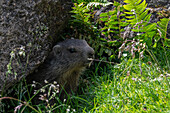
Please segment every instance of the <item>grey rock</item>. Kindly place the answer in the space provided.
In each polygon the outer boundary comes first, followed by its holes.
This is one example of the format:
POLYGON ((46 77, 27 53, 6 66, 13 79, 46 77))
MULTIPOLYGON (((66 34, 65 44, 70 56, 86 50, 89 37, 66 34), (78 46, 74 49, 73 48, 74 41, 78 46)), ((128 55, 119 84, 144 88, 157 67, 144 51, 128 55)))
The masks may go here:
POLYGON ((147 4, 148 2, 148 7, 152 7, 159 6, 166 7, 166 8, 170 7, 170 1, 168 0, 146 0, 147 4))
POLYGON ((69 12, 71 9, 72 4, 71 0, 0 0, 0 92, 7 89, 14 84, 19 81, 24 77, 31 73, 42 63, 49 53, 53 43, 60 40, 58 36, 61 32, 67 23, 70 16, 69 12))

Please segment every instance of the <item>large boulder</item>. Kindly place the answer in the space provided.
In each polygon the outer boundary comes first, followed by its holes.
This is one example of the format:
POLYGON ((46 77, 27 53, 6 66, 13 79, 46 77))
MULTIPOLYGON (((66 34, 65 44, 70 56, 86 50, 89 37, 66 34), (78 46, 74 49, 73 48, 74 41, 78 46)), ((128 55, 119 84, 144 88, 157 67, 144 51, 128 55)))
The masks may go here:
POLYGON ((4 91, 15 83, 19 81, 24 77, 33 72, 44 60, 47 56, 54 42, 58 41, 60 40, 58 36, 66 25, 70 16, 69 12, 71 9, 72 4, 71 0, 0 0, 0 92, 4 91))
POLYGON ((169 8, 170 6, 170 1, 168 0, 146 0, 147 4, 148 2, 148 7, 155 7, 159 6, 160 7, 164 7, 169 8))

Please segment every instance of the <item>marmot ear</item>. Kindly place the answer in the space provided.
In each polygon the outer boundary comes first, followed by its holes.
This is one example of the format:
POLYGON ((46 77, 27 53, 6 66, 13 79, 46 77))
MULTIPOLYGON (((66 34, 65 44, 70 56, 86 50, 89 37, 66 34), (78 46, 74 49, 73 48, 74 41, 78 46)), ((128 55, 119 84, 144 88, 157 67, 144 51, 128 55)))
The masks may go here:
POLYGON ((60 45, 56 45, 53 47, 53 51, 55 55, 62 53, 61 52, 61 46, 60 45))

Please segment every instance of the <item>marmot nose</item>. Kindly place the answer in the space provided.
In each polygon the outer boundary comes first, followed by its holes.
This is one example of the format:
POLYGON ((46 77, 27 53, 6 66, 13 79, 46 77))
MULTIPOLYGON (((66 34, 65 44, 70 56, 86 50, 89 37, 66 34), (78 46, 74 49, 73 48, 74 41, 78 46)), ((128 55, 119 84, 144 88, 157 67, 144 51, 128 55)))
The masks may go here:
POLYGON ((88 54, 88 58, 94 58, 94 50, 91 48, 89 48, 89 50, 87 54, 88 54))

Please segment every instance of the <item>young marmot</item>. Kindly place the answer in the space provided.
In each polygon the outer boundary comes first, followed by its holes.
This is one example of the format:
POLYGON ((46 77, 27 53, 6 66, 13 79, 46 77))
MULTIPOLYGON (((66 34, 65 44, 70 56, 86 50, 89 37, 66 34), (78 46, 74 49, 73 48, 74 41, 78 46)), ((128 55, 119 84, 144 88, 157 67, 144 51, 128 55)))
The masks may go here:
POLYGON ((60 92, 62 90, 64 91, 59 93, 61 93, 61 100, 63 97, 64 94, 65 96, 65 90, 69 95, 71 92, 72 91, 76 91, 78 84, 79 77, 82 72, 83 70, 84 72, 85 67, 88 66, 91 61, 88 59, 94 57, 94 50, 89 46, 85 40, 73 39, 68 39, 62 42, 61 42, 54 46, 52 51, 47 58, 43 64, 38 68, 38 72, 37 72, 33 74, 28 77, 29 81, 35 81, 39 83, 43 86, 44 84, 44 80, 46 80, 51 83, 54 81, 55 81, 59 84, 60 88, 60 92))

